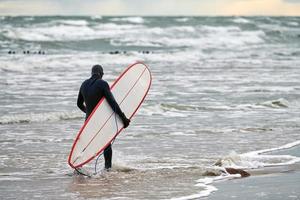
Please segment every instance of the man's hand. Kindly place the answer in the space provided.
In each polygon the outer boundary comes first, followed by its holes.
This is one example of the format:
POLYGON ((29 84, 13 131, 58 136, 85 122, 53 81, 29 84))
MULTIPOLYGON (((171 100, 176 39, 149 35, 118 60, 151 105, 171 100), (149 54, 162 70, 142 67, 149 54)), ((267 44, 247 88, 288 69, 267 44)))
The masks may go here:
POLYGON ((122 121, 124 125, 124 128, 127 128, 129 126, 130 122, 130 120, 129 119, 125 117, 126 118, 122 118, 122 121))
POLYGON ((130 119, 127 118, 123 112, 122 114, 121 112, 120 117, 124 125, 124 128, 127 128, 128 127, 130 123, 130 119))

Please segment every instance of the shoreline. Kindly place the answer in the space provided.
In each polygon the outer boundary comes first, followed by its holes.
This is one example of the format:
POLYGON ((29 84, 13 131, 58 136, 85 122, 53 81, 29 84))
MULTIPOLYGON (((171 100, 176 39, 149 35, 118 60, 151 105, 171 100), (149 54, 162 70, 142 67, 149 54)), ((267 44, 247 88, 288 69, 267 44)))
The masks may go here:
MULTIPOLYGON (((229 180, 224 180, 216 181, 212 184, 218 189, 214 192, 209 195, 209 196, 202 198, 212 200, 235 199, 264 199, 280 200, 283 199, 300 199, 300 192, 299 188, 300 178, 300 161, 292 164, 272 166, 267 166, 260 168, 244 170, 250 174, 250 177, 240 178, 240 177, 229 180)), ((299 144, 290 148, 284 149, 278 149, 274 151, 275 155, 288 155, 299 156, 300 150, 299 144)))
POLYGON ((209 196, 202 199, 216 200, 231 199, 270 199, 274 200, 289 199, 300 199, 299 183, 300 177, 300 163, 298 163, 293 166, 274 167, 263 169, 255 170, 250 174, 255 174, 246 178, 240 178, 229 180, 231 182, 225 181, 214 182, 214 186, 219 189, 215 192, 214 192, 209 196))

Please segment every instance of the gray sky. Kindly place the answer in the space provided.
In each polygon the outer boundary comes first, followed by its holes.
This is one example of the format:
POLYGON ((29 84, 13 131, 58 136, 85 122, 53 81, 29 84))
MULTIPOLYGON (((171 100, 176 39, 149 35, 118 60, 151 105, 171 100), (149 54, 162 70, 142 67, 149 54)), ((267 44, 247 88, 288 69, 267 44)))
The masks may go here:
POLYGON ((101 15, 139 15, 143 16, 160 15, 269 15, 300 16, 300 0, 0 0, 0 15, 101 15))

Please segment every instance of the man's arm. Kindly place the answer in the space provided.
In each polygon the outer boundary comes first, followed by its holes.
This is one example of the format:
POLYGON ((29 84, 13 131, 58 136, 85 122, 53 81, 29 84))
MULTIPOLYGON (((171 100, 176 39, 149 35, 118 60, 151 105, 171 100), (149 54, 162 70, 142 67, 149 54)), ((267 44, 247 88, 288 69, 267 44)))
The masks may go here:
POLYGON ((84 104, 84 100, 82 95, 80 90, 78 96, 77 101, 77 105, 81 111, 82 110, 85 114, 86 112, 86 108, 84 104))
POLYGON ((128 126, 130 122, 130 121, 125 115, 120 108, 118 104, 113 96, 113 95, 110 90, 109 86, 105 81, 104 86, 103 90, 104 94, 104 95, 112 109, 119 115, 122 120, 123 124, 124 124, 124 128, 128 127, 128 126))

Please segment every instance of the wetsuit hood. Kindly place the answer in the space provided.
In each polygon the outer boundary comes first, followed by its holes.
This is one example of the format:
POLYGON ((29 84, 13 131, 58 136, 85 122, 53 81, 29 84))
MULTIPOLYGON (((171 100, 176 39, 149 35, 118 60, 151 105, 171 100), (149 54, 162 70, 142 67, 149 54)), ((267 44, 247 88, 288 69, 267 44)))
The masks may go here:
POLYGON ((103 70, 102 66, 97 64, 98 65, 94 65, 92 68, 91 73, 92 77, 96 75, 99 77, 97 78, 102 78, 102 77, 104 73, 103 74, 103 70))

